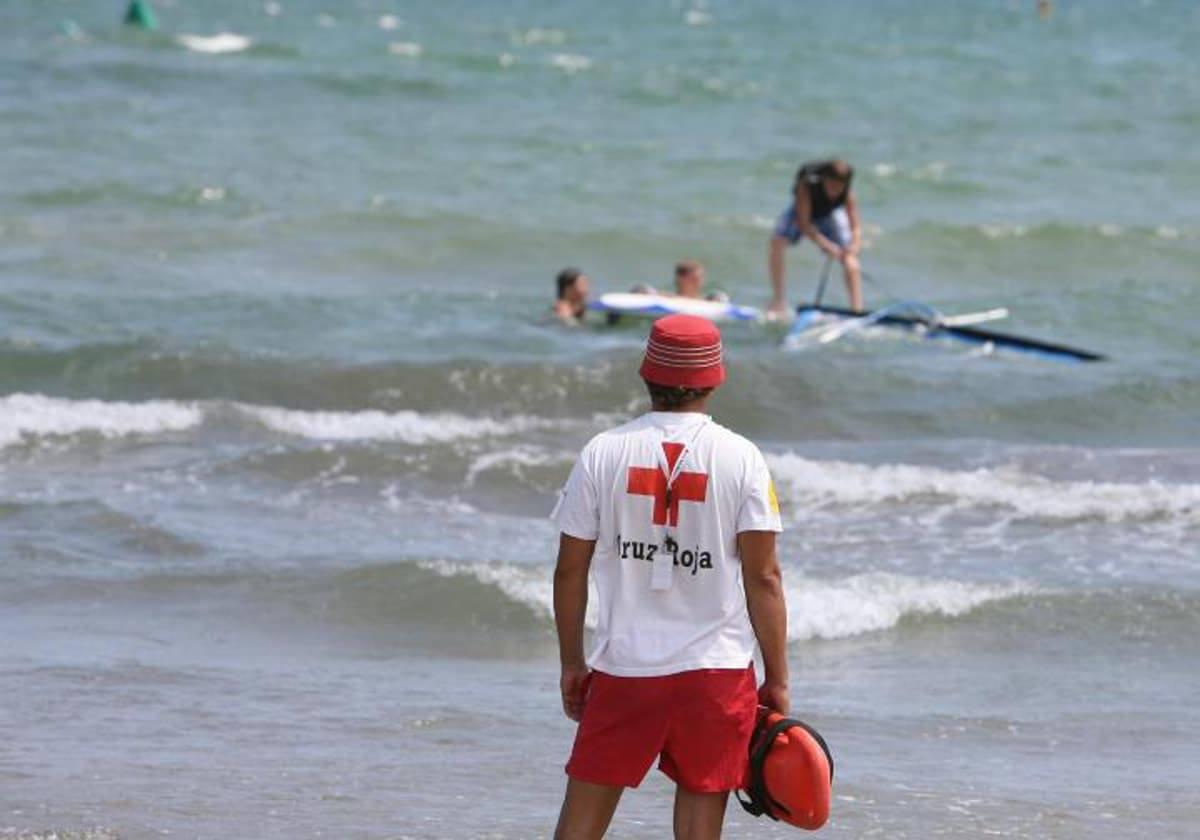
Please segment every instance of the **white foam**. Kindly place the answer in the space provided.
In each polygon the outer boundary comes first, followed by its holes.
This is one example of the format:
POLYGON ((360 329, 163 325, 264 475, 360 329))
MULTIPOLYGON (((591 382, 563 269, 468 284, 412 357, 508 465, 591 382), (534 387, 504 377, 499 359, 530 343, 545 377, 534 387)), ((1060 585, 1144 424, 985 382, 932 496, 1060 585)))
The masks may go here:
POLYGON ((735 215, 729 214, 698 214, 695 218, 703 222, 717 227, 750 230, 772 230, 776 222, 774 218, 760 214, 735 215))
POLYGON ((390 53, 399 57, 418 58, 423 54, 423 48, 421 44, 413 42, 392 42, 388 48, 390 53))
POLYGON ((563 44, 566 40, 566 33, 562 30, 550 28, 534 27, 513 36, 513 42, 526 45, 543 44, 563 44))
POLYGON ((704 26, 712 23, 712 15, 702 10, 696 9, 690 9, 685 12, 684 19, 686 24, 690 26, 704 26))
POLYGON ((62 22, 61 29, 63 36, 70 40, 78 42, 86 42, 91 40, 89 34, 75 21, 68 19, 62 22))
MULTIPOLYGON (((488 437, 506 437, 534 430, 572 425, 574 421, 519 415, 502 418, 471 417, 450 413, 424 413, 413 411, 301 411, 268 406, 234 403, 225 407, 274 431, 311 440, 336 442, 341 441, 375 440, 422 444, 488 437)), ((0 398, 0 448, 31 438, 94 433, 109 437, 182 431, 202 424, 207 413, 222 405, 160 400, 135 403, 66 399, 33 394, 14 394, 0 398)), ((505 463, 529 466, 560 461, 566 456, 519 447, 483 457, 472 466, 472 476, 505 463)))
POLYGON ((388 412, 373 410, 352 412, 334 411, 306 411, 240 404, 234 408, 275 431, 314 440, 335 441, 365 440, 398 441, 411 444, 443 442, 488 436, 499 437, 556 425, 556 421, 528 416, 515 416, 503 419, 475 418, 449 413, 423 413, 407 410, 388 412))
POLYGON ((29 394, 14 394, 0 399, 0 448, 32 438, 93 433, 107 437, 180 431, 199 425, 203 419, 203 411, 195 404, 170 401, 155 401, 136 403, 65 399, 29 394))
POLYGON ((587 70, 592 67, 592 59, 582 55, 560 53, 552 56, 549 63, 569 74, 573 74, 587 70))
POLYGON ((187 49, 197 52, 209 54, 220 54, 240 52, 250 48, 254 43, 251 38, 235 33, 223 32, 215 35, 207 36, 188 34, 183 34, 176 36, 176 41, 187 49))
MULTIPOLYGON (((520 566, 508 564, 471 564, 437 560, 418 563, 421 567, 447 577, 464 575, 473 577, 482 582, 500 589, 507 597, 528 607, 538 615, 548 619, 553 618, 553 586, 551 570, 544 566, 520 566)), ((595 627, 594 617, 590 606, 596 599, 593 592, 589 602, 587 621, 589 627, 595 627)))
POLYGON ((380 29, 387 31, 391 31, 397 29, 402 23, 399 18, 391 14, 385 14, 380 16, 377 22, 380 29))
MULTIPOLYGON (((1027 594, 1033 590, 1021 584, 1003 585, 973 584, 950 580, 928 580, 886 573, 868 573, 830 581, 791 577, 785 572, 789 641, 828 640, 846 638, 892 628, 906 617, 934 615, 959 617, 984 604, 1027 594)), ((504 564, 470 564, 445 561, 430 561, 419 564, 424 568, 446 576, 467 575, 502 591, 507 597, 528 607, 536 614, 550 620, 553 615, 553 590, 551 570, 547 567, 504 564)), ((594 590, 590 592, 586 626, 594 629, 596 624, 593 606, 597 600, 594 590)))
POLYGON ((939 161, 933 161, 919 168, 914 172, 914 176, 918 179, 940 181, 944 176, 948 168, 947 162, 939 161))
POLYGON ((893 503, 912 503, 1006 509, 1023 518, 1064 521, 1091 519, 1120 521, 1178 517, 1200 521, 1200 484, 1167 484, 1156 481, 1125 483, 1082 481, 1057 481, 1009 467, 960 471, 913 465, 867 465, 853 462, 811 460, 792 454, 767 456, 771 470, 786 499, 802 510, 834 505, 860 506, 893 503))
POLYGON ((552 452, 532 446, 518 446, 512 448, 489 452, 474 459, 467 472, 464 483, 468 487, 473 486, 480 475, 487 472, 503 469, 520 479, 524 477, 525 469, 566 463, 570 464, 574 459, 574 454, 562 452, 552 452))
POLYGON ((976 228, 986 237, 990 239, 996 239, 1017 238, 1025 236, 1028 232, 1028 228, 1022 225, 1003 223, 995 224, 982 224, 976 228))
POLYGON ((973 584, 950 580, 930 580, 886 573, 867 573, 839 580, 791 579, 785 574, 785 583, 788 606, 788 634, 791 641, 845 638, 892 628, 907 616, 936 615, 959 617, 984 604, 1029 593, 1028 587, 1018 584, 1004 586, 973 584))

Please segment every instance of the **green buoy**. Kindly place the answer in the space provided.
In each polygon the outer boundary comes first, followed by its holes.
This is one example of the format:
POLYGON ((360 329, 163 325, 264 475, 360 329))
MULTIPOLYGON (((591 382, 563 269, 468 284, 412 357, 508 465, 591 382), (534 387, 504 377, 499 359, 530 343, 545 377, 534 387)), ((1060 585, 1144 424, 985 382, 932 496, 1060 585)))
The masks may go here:
POLYGON ((158 26, 156 18, 152 9, 146 0, 131 0, 124 18, 126 24, 138 27, 147 30, 156 30, 158 26))

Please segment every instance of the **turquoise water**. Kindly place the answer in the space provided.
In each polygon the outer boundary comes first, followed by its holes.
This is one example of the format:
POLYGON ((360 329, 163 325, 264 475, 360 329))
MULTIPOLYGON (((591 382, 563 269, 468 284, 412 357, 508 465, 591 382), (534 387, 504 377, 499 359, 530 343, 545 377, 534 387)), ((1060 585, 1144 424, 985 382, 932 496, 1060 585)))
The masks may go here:
MULTIPOLYGON (((1003 329, 1104 352, 1111 362, 1075 366, 867 332, 797 354, 780 351, 778 330, 728 326, 730 381, 714 402, 716 417, 762 445, 781 490, 797 711, 819 724, 839 755, 833 836, 1188 837, 1200 814, 1191 752, 1200 622, 1200 364, 1200 151, 1200 62, 1193 48, 1200 9, 1186 2, 1060 2, 1046 21, 1027 3, 438 3, 177 0, 158 4, 159 33, 122 30, 119 3, 66 8, 21 0, 0 7, 0 116, 7 138, 0 210, 0 602, 0 681, 10 745, 0 768, 0 830, 96 831, 123 836, 539 837, 554 820, 571 729, 558 713, 548 578, 555 536, 544 514, 584 440, 644 406, 635 373, 645 325, 558 330, 544 322, 558 268, 580 264, 600 291, 666 283, 675 260, 695 257, 738 303, 766 303, 765 243, 801 160, 838 154, 851 160, 865 226, 868 303, 920 298, 948 313, 1007 306, 1003 329), (484 813, 446 798, 487 789, 484 813)), ((618 836, 660 837, 670 808, 666 785, 654 779, 622 805, 618 836)), ((788 253, 792 302, 811 296, 822 263, 806 246, 788 253)), ((730 835, 784 833, 731 814, 730 835)))

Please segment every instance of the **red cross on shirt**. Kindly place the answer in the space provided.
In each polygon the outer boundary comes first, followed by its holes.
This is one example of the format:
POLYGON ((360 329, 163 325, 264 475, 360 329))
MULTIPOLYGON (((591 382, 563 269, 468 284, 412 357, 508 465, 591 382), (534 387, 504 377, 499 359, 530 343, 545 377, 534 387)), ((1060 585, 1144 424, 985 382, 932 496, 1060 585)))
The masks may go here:
MULTIPOLYGON (((653 496, 654 502, 652 521, 657 525, 669 524, 677 527, 680 501, 705 502, 708 474, 694 472, 680 472, 669 489, 667 485, 668 474, 664 473, 661 466, 651 467, 628 467, 627 494, 653 496)), ((662 446, 666 456, 668 472, 673 469, 684 448, 681 442, 663 442, 662 446)))

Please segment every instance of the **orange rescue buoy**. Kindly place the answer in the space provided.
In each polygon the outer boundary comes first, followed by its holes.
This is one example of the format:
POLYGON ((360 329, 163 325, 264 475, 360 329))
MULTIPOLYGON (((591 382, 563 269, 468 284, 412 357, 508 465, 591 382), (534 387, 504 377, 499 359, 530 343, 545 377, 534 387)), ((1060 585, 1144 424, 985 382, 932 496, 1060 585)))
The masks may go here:
POLYGON ((799 720, 761 709, 759 719, 750 746, 747 795, 749 799, 738 798, 744 809, 755 816, 765 814, 773 819, 809 830, 819 829, 829 819, 833 774, 833 758, 824 739, 815 729, 799 720))

